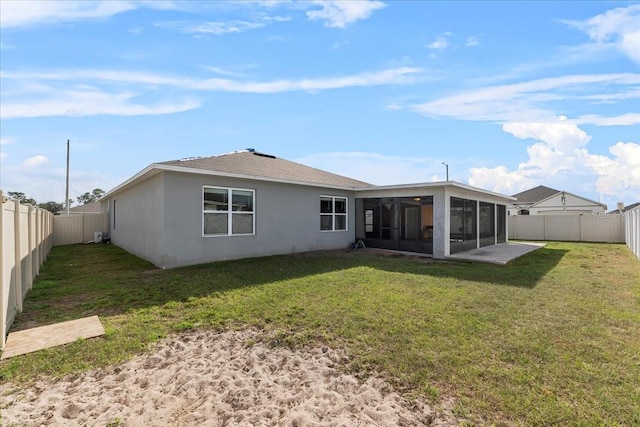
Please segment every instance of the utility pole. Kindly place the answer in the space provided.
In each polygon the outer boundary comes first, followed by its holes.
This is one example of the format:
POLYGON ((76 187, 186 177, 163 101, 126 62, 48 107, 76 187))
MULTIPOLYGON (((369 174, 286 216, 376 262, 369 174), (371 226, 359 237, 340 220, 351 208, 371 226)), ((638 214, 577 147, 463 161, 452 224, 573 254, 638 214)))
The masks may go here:
POLYGON ((66 215, 69 215, 69 207, 70 209, 69 202, 69 162, 70 142, 68 138, 67 143, 67 147, 66 168, 66 191, 65 195, 66 195, 65 201, 66 211, 66 215))
POLYGON ((446 180, 448 183, 449 179, 449 165, 447 163, 443 162, 442 163, 446 168, 446 180))

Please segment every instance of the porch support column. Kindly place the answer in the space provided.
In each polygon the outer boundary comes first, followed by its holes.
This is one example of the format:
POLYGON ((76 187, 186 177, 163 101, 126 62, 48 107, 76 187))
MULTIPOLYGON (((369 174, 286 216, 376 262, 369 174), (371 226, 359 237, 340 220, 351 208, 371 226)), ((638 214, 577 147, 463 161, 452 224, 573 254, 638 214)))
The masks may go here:
POLYGON ((433 259, 442 259, 449 255, 450 249, 449 243, 450 225, 450 212, 449 199, 446 194, 446 190, 443 188, 434 191, 433 198, 433 259))
POLYGON ((476 219, 475 217, 476 223, 476 248, 480 248, 480 202, 478 199, 476 202, 475 200, 476 206, 476 219))

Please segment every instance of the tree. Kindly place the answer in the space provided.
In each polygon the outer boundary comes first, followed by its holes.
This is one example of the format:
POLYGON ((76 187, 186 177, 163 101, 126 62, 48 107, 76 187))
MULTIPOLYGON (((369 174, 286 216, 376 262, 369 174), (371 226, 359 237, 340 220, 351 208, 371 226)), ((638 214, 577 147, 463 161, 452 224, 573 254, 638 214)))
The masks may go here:
POLYGON ((10 191, 7 193, 10 198, 17 199, 22 204, 26 204, 37 205, 37 203, 34 199, 26 197, 25 193, 21 192, 12 192, 10 191))
POLYGON ((58 203, 53 201, 48 201, 50 202, 42 203, 38 204, 38 207, 47 210, 55 215, 60 214, 58 213, 64 209, 64 205, 62 203, 58 203))
POLYGON ((101 189, 97 188, 91 192, 87 192, 77 197, 77 199, 78 203, 85 204, 89 203, 94 202, 100 198, 105 192, 101 189))

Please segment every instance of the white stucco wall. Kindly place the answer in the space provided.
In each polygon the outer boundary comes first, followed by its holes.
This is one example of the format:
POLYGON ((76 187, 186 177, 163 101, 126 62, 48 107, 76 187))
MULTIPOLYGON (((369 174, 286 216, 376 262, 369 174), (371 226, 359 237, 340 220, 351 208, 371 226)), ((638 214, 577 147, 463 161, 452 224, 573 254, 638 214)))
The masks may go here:
POLYGON ((355 239, 355 200, 352 192, 255 180, 169 172, 164 172, 164 231, 164 247, 159 267, 169 268, 215 261, 319 250, 347 248, 355 239), (203 185, 255 190, 255 234, 247 236, 202 236, 202 191, 203 185), (320 195, 348 197, 348 222, 347 231, 320 232, 320 195))
POLYGON ((130 252, 157 265, 161 265, 163 255, 165 218, 164 213, 164 177, 161 173, 143 182, 117 193, 101 203, 105 209, 108 204, 110 234, 112 243, 117 245, 130 252), (116 217, 114 222, 114 201, 116 205, 115 212, 116 217))

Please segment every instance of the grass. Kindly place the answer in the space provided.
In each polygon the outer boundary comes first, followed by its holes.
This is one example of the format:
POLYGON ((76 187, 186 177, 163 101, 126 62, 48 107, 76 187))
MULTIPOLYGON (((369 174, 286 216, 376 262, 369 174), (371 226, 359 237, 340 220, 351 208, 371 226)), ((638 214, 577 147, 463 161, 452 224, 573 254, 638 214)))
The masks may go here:
POLYGON ((196 328, 225 329, 252 326, 263 328, 279 337, 279 344, 295 347, 320 341, 346 349, 351 354, 349 371, 361 376, 376 371, 408 394, 434 400, 449 396, 456 397, 455 413, 477 424, 536 425, 640 425, 640 263, 624 245, 552 243, 505 266, 443 262, 398 256, 384 256, 363 251, 318 253, 240 260, 162 271, 112 245, 85 245, 54 248, 14 325, 15 330, 97 314, 105 326, 105 336, 10 359, 0 363, 0 380, 24 385, 43 375, 57 377, 120 362, 147 350, 149 345, 170 334, 196 328))

